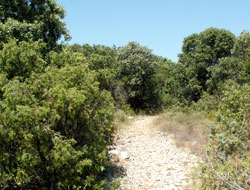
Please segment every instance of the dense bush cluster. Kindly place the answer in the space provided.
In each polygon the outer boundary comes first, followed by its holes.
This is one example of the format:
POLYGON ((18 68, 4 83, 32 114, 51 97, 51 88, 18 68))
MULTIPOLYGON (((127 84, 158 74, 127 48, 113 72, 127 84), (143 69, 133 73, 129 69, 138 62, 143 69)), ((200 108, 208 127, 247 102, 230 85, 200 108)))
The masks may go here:
POLYGON ((250 142, 249 118, 250 76, 250 35, 248 31, 243 31, 237 38, 229 31, 214 28, 210 28, 198 34, 193 34, 184 39, 182 50, 178 63, 172 65, 168 71, 168 77, 166 77, 164 91, 170 101, 165 101, 166 105, 173 106, 187 106, 192 109, 207 112, 208 116, 215 121, 210 130, 210 141, 208 148, 205 162, 201 166, 201 172, 200 174, 201 182, 197 189, 250 189, 250 164, 249 160, 250 142))
POLYGON ((3 99, 1 103, 0 129, 1 142, 1 146, 0 150, 1 154, 1 183, 11 189, 19 188, 26 189, 33 189, 47 187, 54 189, 58 189, 73 185, 91 187, 96 183, 96 176, 103 171, 107 152, 107 146, 110 142, 111 138, 113 110, 113 102, 110 95, 107 91, 102 91, 98 88, 98 84, 95 79, 95 73, 88 71, 87 65, 70 66, 68 65, 60 69, 51 68, 42 74, 32 74, 24 83, 16 79, 9 81, 3 88, 3 99))
POLYGON ((233 50, 233 56, 222 58, 217 65, 209 69, 211 72, 211 77, 208 82, 209 86, 207 92, 203 94, 201 98, 195 106, 197 109, 206 111, 217 123, 211 126, 210 143, 207 154, 205 163, 201 167, 201 178, 202 184, 200 189, 250 189, 250 153, 250 132, 249 128, 250 122, 250 114, 249 110, 250 102, 250 96, 249 73, 248 69, 250 62, 249 56, 250 36, 248 32, 244 31, 236 40, 233 50))
POLYGON ((220 100, 216 106, 216 112, 214 109, 217 124, 211 126, 210 142, 210 146, 208 150, 206 162, 201 166, 202 171, 201 175, 202 179, 202 189, 249 189, 250 185, 249 177, 250 163, 250 156, 249 152, 250 148, 250 135, 249 131, 250 117, 249 107, 250 101, 250 88, 249 84, 240 85, 232 81, 228 81, 225 85, 220 96, 220 100))
POLYGON ((112 142, 112 134, 114 130, 113 118, 115 109, 122 109, 124 113, 143 110, 149 114, 161 110, 165 92, 161 89, 165 85, 164 76, 169 70, 168 65, 173 63, 153 54, 151 50, 135 42, 131 42, 127 46, 119 48, 96 45, 63 45, 57 42, 60 38, 70 39, 64 23, 60 19, 64 18, 64 10, 53 0, 37 1, 29 0, 25 1, 14 0, 10 1, 1 1, 0 7, 0 112, 0 189, 105 189, 105 181, 101 180, 108 157, 107 152, 108 147, 112 142))
POLYGON ((0 60, 0 189, 104 189, 105 183, 99 179, 104 170, 107 159, 107 147, 112 141, 114 103, 111 93, 102 86, 99 72, 91 67, 92 61, 79 52, 74 52, 68 47, 64 47, 56 42, 67 32, 60 20, 63 16, 63 11, 54 0, 38 1, 14 1, 1 1, 1 25, 0 29, 1 37, 0 60), (55 24, 49 24, 45 16, 53 16, 54 20, 49 20, 55 24), (21 11, 16 14, 11 14, 17 7, 21 11))
POLYGON ((128 104, 136 111, 144 110, 148 113, 153 113, 160 110, 163 102, 164 102, 163 97, 165 93, 163 87, 165 84, 164 78, 169 71, 169 67, 172 62, 156 55, 152 54, 152 50, 142 46, 136 42, 131 42, 127 45, 119 48, 113 47, 113 48, 97 45, 91 46, 87 44, 80 46, 82 45, 75 44, 68 47, 71 51, 80 53, 84 56, 85 60, 89 65, 89 69, 96 71, 98 74, 98 79, 101 89, 105 89, 111 92, 117 108, 122 108, 128 104))

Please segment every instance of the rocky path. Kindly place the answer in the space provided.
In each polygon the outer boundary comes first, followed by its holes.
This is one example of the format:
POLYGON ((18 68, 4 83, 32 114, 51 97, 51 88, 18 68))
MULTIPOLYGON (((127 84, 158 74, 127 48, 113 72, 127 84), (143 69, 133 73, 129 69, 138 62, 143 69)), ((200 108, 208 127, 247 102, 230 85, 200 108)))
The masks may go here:
POLYGON ((191 189, 191 179, 190 174, 191 168, 197 164, 197 157, 182 149, 178 149, 175 145, 174 140, 169 136, 158 131, 152 130, 153 121, 156 117, 145 117, 141 117, 136 119, 134 123, 123 130, 118 132, 115 144, 110 151, 113 160, 117 166, 124 168, 124 175, 120 176, 121 190, 176 190, 191 189))

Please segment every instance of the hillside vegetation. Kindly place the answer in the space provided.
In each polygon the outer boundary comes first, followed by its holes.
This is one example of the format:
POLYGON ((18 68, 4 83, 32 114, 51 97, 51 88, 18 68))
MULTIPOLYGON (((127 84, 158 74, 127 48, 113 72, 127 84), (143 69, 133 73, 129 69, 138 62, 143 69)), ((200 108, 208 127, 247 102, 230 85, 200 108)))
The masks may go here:
POLYGON ((66 41, 71 39, 64 23, 60 20, 64 18, 64 9, 57 4, 55 0, 38 1, 34 0, 10 0, 0 2, 0 185, 0 189, 106 189, 106 183, 102 176, 108 160, 108 147, 112 142, 116 125, 114 121, 114 113, 140 113, 155 114, 167 109, 181 109, 190 112, 203 111, 207 117, 214 121, 207 130, 209 137, 204 162, 200 167, 200 180, 199 189, 250 189, 250 109, 250 35, 248 31, 244 31, 237 37, 227 29, 209 28, 199 33, 192 34, 184 39, 181 52, 177 63, 153 54, 151 50, 135 42, 131 42, 123 47, 110 47, 102 45, 74 44, 58 43, 62 38, 66 41))

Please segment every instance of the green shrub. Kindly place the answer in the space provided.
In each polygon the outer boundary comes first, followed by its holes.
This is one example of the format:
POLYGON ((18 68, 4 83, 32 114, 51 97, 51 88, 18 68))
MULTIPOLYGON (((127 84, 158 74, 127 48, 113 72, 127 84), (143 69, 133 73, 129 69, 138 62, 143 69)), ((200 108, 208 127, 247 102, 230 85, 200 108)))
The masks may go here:
POLYGON ((219 102, 220 102, 220 95, 218 94, 211 95, 206 92, 203 92, 202 96, 201 97, 198 102, 193 102, 192 107, 194 110, 199 111, 204 111, 208 113, 211 113, 211 111, 217 110, 219 102))
POLYGON ((3 99, 0 105, 1 109, 0 116, 0 188, 7 189, 71 189, 75 188, 86 189, 100 189, 104 187, 104 182, 98 180, 98 176, 103 172, 107 154, 107 146, 112 140, 111 136, 113 115, 113 102, 110 93, 100 90, 95 78, 96 74, 88 70, 87 65, 72 66, 68 65, 60 69, 51 68, 42 74, 34 74, 23 83, 18 80, 12 80, 3 87, 3 99))
POLYGON ((217 189, 224 190, 233 189, 242 190, 246 190, 250 189, 249 178, 250 159, 250 155, 244 159, 233 158, 226 160, 222 159, 219 154, 211 156, 208 156, 211 158, 202 164, 201 171, 202 171, 200 177, 201 182, 201 186, 198 187, 198 189, 203 190, 210 190, 217 189))
POLYGON ((221 93, 221 99, 218 105, 217 118, 217 124, 212 126, 211 125, 210 144, 210 148, 208 153, 207 160, 201 167, 202 185, 201 189, 250 189, 250 184, 249 178, 250 176, 250 161, 249 157, 250 143, 250 135, 249 131, 250 119, 250 109, 249 111, 250 103, 250 85, 246 84, 241 86, 232 81, 228 81, 225 86, 225 90, 221 93))
POLYGON ((85 59, 82 54, 81 54, 77 52, 71 52, 69 48, 65 48, 60 52, 58 53, 54 51, 51 51, 48 56, 49 56, 49 66, 54 67, 60 68, 65 66, 66 65, 79 65, 79 63, 83 63, 85 60, 85 59))
POLYGON ((3 49, 0 52, 0 65, 1 73, 6 73, 7 79, 11 79, 18 76, 21 80, 30 76, 32 72, 42 72, 44 68, 45 64, 45 62, 42 58, 42 49, 44 48, 45 44, 40 41, 30 43, 28 42, 23 41, 18 43, 14 40, 12 40, 7 43, 3 45, 3 49))

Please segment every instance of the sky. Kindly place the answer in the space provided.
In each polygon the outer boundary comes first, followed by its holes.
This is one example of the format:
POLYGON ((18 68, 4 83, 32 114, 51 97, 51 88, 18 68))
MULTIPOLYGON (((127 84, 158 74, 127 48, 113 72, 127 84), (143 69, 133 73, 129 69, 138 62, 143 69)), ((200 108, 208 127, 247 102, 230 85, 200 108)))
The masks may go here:
POLYGON ((69 44, 77 43, 81 45, 87 43, 91 45, 96 44, 111 46, 124 46, 131 41, 135 41, 153 50, 154 54, 165 57, 176 62, 178 59, 178 54, 181 53, 181 49, 184 38, 194 33, 199 33, 210 27, 222 28, 230 31, 237 36, 244 30, 250 31, 250 0, 57 0, 57 3, 65 8, 66 12, 66 16, 64 20, 72 38, 69 44))

